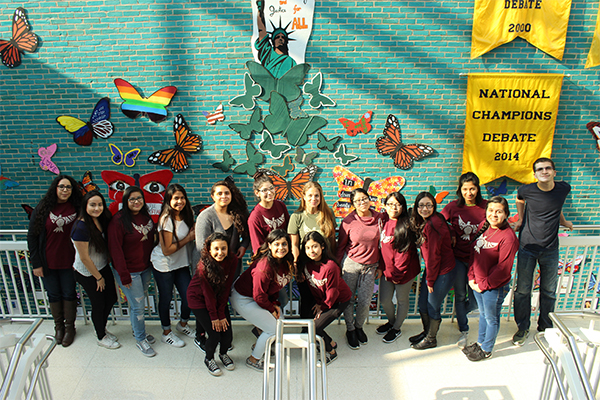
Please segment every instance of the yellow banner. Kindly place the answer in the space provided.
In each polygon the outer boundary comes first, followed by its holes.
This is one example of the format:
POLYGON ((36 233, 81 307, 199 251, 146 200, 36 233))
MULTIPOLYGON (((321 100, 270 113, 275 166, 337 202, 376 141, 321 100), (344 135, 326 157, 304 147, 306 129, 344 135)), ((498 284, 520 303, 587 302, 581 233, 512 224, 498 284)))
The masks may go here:
POLYGON ((476 0, 473 19, 471 59, 477 58, 493 49, 520 37, 557 59, 562 60, 565 45, 567 29, 571 6, 571 0, 476 0))
POLYGON ((504 176, 519 182, 533 183, 532 164, 538 157, 551 157, 553 138, 563 77, 559 74, 483 74, 475 73, 468 76, 466 116, 463 159, 463 173, 471 171, 477 174, 483 184, 504 176))
POLYGON ((591 68, 600 65, 600 9, 599 9, 593 38, 591 46, 586 61, 585 68, 591 68))

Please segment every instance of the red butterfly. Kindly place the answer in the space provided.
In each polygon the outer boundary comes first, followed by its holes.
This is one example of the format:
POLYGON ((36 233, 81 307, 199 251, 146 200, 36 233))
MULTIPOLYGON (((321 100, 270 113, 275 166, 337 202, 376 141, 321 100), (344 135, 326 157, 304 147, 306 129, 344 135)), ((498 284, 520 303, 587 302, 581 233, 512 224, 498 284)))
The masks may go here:
POLYGON ((182 115, 178 114, 175 118, 173 127, 176 144, 173 148, 163 150, 152 153, 147 160, 153 164, 158 164, 162 166, 168 165, 176 173, 182 172, 189 167, 187 157, 189 153, 201 150, 202 146, 202 139, 197 135, 191 133, 191 131, 182 115))
POLYGON ((376 147, 379 153, 383 155, 390 155, 394 162, 395 167, 407 170, 413 166, 413 161, 423 159, 423 158, 434 154, 434 149, 429 146, 421 144, 416 144, 403 145, 401 138, 401 131, 399 123, 397 119, 393 114, 388 115, 384 132, 384 136, 377 138, 376 147))
POLYGON ((301 199, 304 185, 310 181, 312 181, 314 176, 317 171, 317 166, 311 165, 304 168, 293 178, 291 182, 288 182, 276 172, 268 169, 258 169, 257 174, 262 173, 268 175, 271 179, 275 187, 275 199, 284 201, 288 198, 290 193, 296 199, 301 199))
POLYGON ((23 8, 20 7, 15 10, 12 21, 12 38, 8 41, 4 40, 0 40, 0 56, 1 54, 3 64, 10 68, 15 68, 21 64, 21 51, 33 52, 38 48, 39 39, 37 35, 32 32, 23 8))
POLYGON ((356 123, 352 121, 345 118, 340 118, 339 120, 342 125, 346 128, 346 133, 350 136, 356 136, 359 132, 366 133, 370 131, 372 127, 370 123, 373 114, 372 110, 364 114, 356 123))

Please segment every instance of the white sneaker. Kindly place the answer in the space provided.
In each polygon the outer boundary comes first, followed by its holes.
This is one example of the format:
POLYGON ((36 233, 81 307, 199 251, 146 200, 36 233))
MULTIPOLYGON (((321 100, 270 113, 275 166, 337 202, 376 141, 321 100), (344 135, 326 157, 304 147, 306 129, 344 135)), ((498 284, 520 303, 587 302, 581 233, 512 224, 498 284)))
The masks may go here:
POLYGON ((107 335, 105 335, 102 340, 98 340, 97 342, 98 346, 103 347, 109 349, 116 349, 121 347, 120 343, 107 335))
POLYGON ((184 346, 185 342, 181 339, 172 331, 168 333, 170 334, 164 335, 163 333, 161 340, 161 341, 165 343, 179 348, 184 346))
POLYGON ((188 323, 186 326, 182 326, 179 321, 176 325, 176 330, 181 333, 182 333, 191 338, 195 338, 196 336, 196 330, 191 328, 188 323))
POLYGON ((118 340, 117 336, 113 334, 107 330, 105 328, 105 335, 109 337, 110 339, 114 341, 118 341, 118 340))
POLYGON ((457 342, 457 346, 462 349, 463 347, 464 349, 467 344, 468 338, 468 331, 461 331, 461 334, 458 341, 457 342))

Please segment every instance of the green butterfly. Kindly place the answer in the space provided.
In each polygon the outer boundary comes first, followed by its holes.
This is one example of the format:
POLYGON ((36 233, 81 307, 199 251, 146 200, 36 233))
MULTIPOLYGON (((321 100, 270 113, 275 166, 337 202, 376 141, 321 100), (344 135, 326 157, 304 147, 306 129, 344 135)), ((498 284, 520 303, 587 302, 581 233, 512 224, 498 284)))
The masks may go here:
POLYGON ((341 144, 338 149, 334 154, 334 158, 340 162, 341 164, 345 166, 359 158, 358 156, 352 155, 347 154, 346 150, 346 146, 345 144, 341 144))
POLYGON ((257 106, 254 110, 250 117, 249 121, 245 124, 241 123, 235 123, 229 124, 230 128, 238 133, 242 139, 247 140, 251 140, 252 133, 256 132, 256 133, 260 132, 264 129, 264 125, 261 121, 261 110, 257 106))
POLYGON ((303 96, 299 96, 298 98, 292 101, 288 102, 287 103, 290 111, 290 115, 292 119, 297 119, 301 117, 306 117, 309 115, 301 109, 302 104, 304 100, 303 96))
POLYGON ((299 64, 293 67, 280 78, 274 78, 272 74, 260 64, 254 61, 247 61, 246 66, 250 72, 253 81, 260 85, 263 89, 262 94, 258 99, 268 102, 270 101, 271 93, 273 91, 277 92, 286 99, 293 100, 298 98, 302 93, 300 87, 304 81, 306 74, 310 68, 310 64, 299 64))
POLYGON ((289 144, 293 146, 300 146, 305 144, 308 140, 308 136, 314 133, 325 126, 327 122, 324 118, 316 116, 310 116, 296 119, 292 119, 284 97, 274 91, 271 96, 271 100, 269 109, 270 115, 266 116, 264 120, 264 127, 272 134, 282 133, 286 137, 289 144))
POLYGON ((257 169, 257 165, 264 162, 264 155, 258 151, 256 149, 250 142, 246 142, 246 153, 248 161, 239 165, 234 168, 233 172, 237 174, 247 174, 252 176, 256 173, 257 169))
POLYGON ((322 106, 335 106, 336 104, 332 99, 326 96, 321 93, 322 83, 322 73, 318 72, 313 78, 311 82, 307 82, 303 87, 304 93, 310 95, 309 105, 313 108, 318 108, 322 106))
POLYGON ((280 159, 285 152, 289 151, 292 147, 287 144, 275 144, 273 140, 273 136, 266 130, 264 130, 262 136, 262 141, 259 145, 259 149, 270 154, 274 159, 280 159))
POLYGON ((318 142, 317 147, 322 150, 328 150, 329 152, 333 152, 337 143, 341 138, 341 136, 337 136, 331 139, 327 139, 320 131, 318 134, 318 142))
POLYGON ((291 162, 291 158, 288 154, 286 157, 285 155, 283 165, 277 166, 273 166, 271 169, 273 170, 283 177, 286 177, 289 172, 293 172, 295 168, 294 164, 291 162))
POLYGON ((296 154, 295 161, 303 164, 308 166, 313 164, 313 160, 318 156, 318 152, 311 152, 307 154, 301 147, 297 147, 296 150, 297 156, 296 154))
POLYGON ((236 163, 231 154, 228 150, 224 150, 223 153, 223 161, 221 162, 214 163, 211 165, 215 168, 220 169, 224 172, 225 172, 229 171, 232 165, 236 163))
POLYGON ((260 85, 256 84, 248 73, 245 73, 244 80, 244 94, 236 97, 229 101, 229 105, 235 106, 239 106, 244 107, 245 110, 249 110, 255 107, 256 104, 255 99, 262 93, 262 89, 260 85))

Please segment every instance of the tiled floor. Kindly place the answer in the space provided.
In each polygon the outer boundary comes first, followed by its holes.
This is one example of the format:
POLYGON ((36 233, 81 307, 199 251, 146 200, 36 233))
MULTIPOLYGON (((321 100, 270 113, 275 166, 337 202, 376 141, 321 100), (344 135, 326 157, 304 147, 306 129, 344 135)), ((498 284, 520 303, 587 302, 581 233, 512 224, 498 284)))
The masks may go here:
MULTIPOLYGON (((408 344, 408 337, 420 331, 420 321, 413 319, 405 322, 402 337, 392 344, 385 344, 374 332, 380 321, 373 321, 364 327, 369 339, 369 344, 355 351, 346 346, 344 338, 344 325, 334 324, 327 330, 339 344, 338 359, 327 368, 329 399, 472 399, 483 400, 518 399, 529 400, 538 398, 545 366, 543 357, 531 337, 522 348, 513 347, 509 340, 516 329, 514 323, 502 319, 499 337, 492 359, 474 363, 469 361, 455 344, 459 334, 455 324, 444 319, 438 338, 438 348, 421 351, 411 349, 408 344)), ((147 322, 147 331, 158 338, 154 348, 158 354, 153 358, 145 358, 135 346, 129 322, 123 320, 108 329, 118 336, 123 346, 115 351, 97 347, 92 325, 77 320, 77 339, 69 348, 57 347, 50 357, 48 371, 54 399, 232 399, 237 400, 260 399, 262 395, 262 374, 248 368, 243 364, 254 341, 248 325, 242 322, 234 323, 234 350, 229 353, 237 365, 234 371, 224 371, 221 377, 210 376, 203 363, 204 355, 195 347, 191 338, 184 338, 186 347, 174 348, 160 342, 160 327, 158 322, 147 322)), ((300 352, 296 350, 297 360, 292 367, 291 399, 302 399, 301 384, 300 352)), ((38 330, 45 333, 53 333, 52 323, 46 320, 38 330)), ((477 317, 471 319, 471 341, 476 340, 477 317)), ((5 331, 24 330, 24 327, 5 327, 5 331)))

